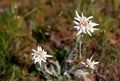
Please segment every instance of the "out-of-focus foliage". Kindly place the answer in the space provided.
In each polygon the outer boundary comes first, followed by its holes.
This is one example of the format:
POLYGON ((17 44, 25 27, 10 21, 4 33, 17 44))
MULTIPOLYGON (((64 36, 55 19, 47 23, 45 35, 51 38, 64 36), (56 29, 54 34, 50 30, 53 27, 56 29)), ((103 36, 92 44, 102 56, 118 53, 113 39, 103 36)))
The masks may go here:
MULTIPOLYGON (((120 43, 119 45, 120 39, 120 22, 119 24, 120 16, 120 1, 118 0, 58 0, 60 1, 54 0, 17 0, 19 1, 11 0, 1 0, 0 3, 0 60, 1 58, 0 65, 0 81, 39 81, 43 80, 44 81, 45 79, 40 72, 36 69, 31 59, 31 49, 37 47, 35 46, 40 45, 45 48, 48 52, 50 54, 54 56, 54 59, 58 59, 60 64, 62 65, 62 62, 65 56, 72 47, 74 44, 75 36, 76 32, 73 28, 73 21, 76 9, 80 13, 84 12, 85 16, 89 16, 93 15, 94 16, 94 20, 95 22, 101 24, 98 26, 100 30, 94 33, 92 37, 85 35, 85 39, 83 39, 89 43, 84 44, 82 50, 84 59, 89 57, 94 54, 96 60, 100 61, 100 63, 98 67, 98 72, 102 79, 106 81, 119 81, 120 79, 120 43)), ((62 76, 64 77, 59 77, 59 81, 67 81, 66 77, 62 76)), ((56 81, 56 78, 53 79, 56 81)), ((80 73, 82 73, 81 70, 80 73)), ((73 79, 76 80, 78 79, 73 79)))

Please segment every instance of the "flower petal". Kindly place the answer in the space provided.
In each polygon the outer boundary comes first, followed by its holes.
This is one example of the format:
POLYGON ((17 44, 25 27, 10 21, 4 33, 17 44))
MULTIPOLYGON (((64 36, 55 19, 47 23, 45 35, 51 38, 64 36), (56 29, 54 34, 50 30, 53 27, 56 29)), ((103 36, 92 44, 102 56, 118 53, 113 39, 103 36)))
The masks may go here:
POLYGON ((40 59, 45 62, 46 62, 46 60, 42 58, 40 59))
POLYGON ((84 18, 83 11, 82 13, 82 18, 84 18))
POLYGON ((78 13, 77 10, 75 12, 77 17, 80 19, 81 19, 81 18, 78 13))
POLYGON ((52 57, 54 56, 48 55, 45 56, 48 57, 52 57))
POLYGON ((80 24, 76 21, 72 21, 77 25, 78 25, 80 24))
POLYGON ((81 31, 80 29, 76 35, 77 37, 81 32, 82 34, 82 29, 81 31))
POLYGON ((32 49, 33 52, 38 52, 36 50, 32 49))
POLYGON ((74 17, 74 20, 79 21, 80 21, 80 19, 76 17, 74 17))
POLYGON ((42 49, 39 45, 38 47, 38 51, 42 51, 42 49))
POLYGON ((92 34, 88 31, 90 30, 86 30, 89 35, 92 36, 92 34))
POLYGON ((74 29, 75 27, 78 31, 80 28, 79 26, 74 26, 74 29))
POLYGON ((87 34, 86 33, 86 30, 84 26, 82 29, 83 33, 87 34))
POLYGON ((94 55, 92 55, 90 59, 91 62, 94 55))
POLYGON ((86 63, 84 62, 80 62, 84 65, 86 65, 86 63))
POLYGON ((94 23, 90 21, 90 24, 93 26, 98 26, 100 24, 94 23))
POLYGON ((92 18, 94 17, 92 16, 91 16, 86 19, 88 20, 92 18))
POLYGON ((94 64, 99 64, 99 62, 95 62, 94 64))

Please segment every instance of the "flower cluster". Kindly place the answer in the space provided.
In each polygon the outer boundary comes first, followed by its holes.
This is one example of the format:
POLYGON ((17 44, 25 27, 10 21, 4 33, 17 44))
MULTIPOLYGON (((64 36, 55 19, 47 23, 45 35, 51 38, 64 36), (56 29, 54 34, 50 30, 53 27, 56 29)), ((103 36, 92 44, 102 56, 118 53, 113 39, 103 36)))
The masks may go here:
MULTIPOLYGON (((61 74, 65 75, 69 78, 72 79, 70 78, 71 74, 74 74, 76 76, 83 76, 85 79, 86 80, 85 76, 89 73, 87 73, 87 74, 83 71, 78 68, 82 67, 79 65, 79 63, 73 66, 72 65, 75 61, 76 60, 76 56, 79 56, 74 54, 80 54, 81 59, 82 58, 82 54, 81 47, 83 43, 82 38, 83 38, 83 34, 87 34, 91 36, 92 36, 92 33, 96 30, 98 30, 98 28, 94 28, 94 26, 98 26, 100 24, 95 23, 90 20, 91 18, 92 20, 93 16, 88 17, 88 18, 83 15, 83 12, 81 16, 80 17, 77 11, 75 11, 76 17, 74 17, 74 25, 75 23, 74 29, 75 27, 77 31, 78 31, 76 35, 77 35, 76 41, 77 40, 74 47, 65 59, 65 60, 62 64, 64 65, 60 65, 58 61, 49 61, 49 66, 48 63, 46 63, 43 65, 42 66, 42 62, 47 62, 47 57, 53 57, 50 55, 48 55, 46 51, 39 46, 38 46, 37 50, 33 49, 31 50, 33 51, 32 56, 33 54, 32 60, 34 61, 35 65, 36 63, 40 65, 38 66, 41 66, 39 70, 43 72, 42 73, 46 74, 46 72, 48 76, 48 73, 51 77, 51 75, 56 77, 57 76, 59 78, 61 74), (79 52, 77 53, 74 52, 79 52), (69 66, 70 63, 71 65, 69 66), (60 66, 65 66, 63 67, 60 66), (76 51, 77 50, 79 51, 76 51), (71 63, 70 62, 71 60, 71 63), (69 67, 71 68, 68 68, 69 67)), ((93 55, 90 59, 86 59, 86 61, 84 62, 79 62, 81 63, 86 67, 90 68, 90 69, 94 70, 96 69, 96 65, 100 63, 98 62, 92 61, 93 55)))
POLYGON ((41 62, 44 61, 42 62, 46 62, 46 57, 52 57, 52 56, 47 54, 47 52, 43 50, 39 45, 37 50, 32 49, 33 53, 31 54, 33 55, 32 60, 34 60, 35 65, 37 62, 41 67, 41 62))
POLYGON ((91 36, 92 36, 91 32, 92 33, 95 31, 93 30, 97 30, 99 29, 93 27, 98 25, 100 24, 94 23, 89 19, 93 18, 93 16, 91 16, 87 18, 83 15, 83 12, 81 18, 76 10, 75 12, 76 13, 76 17, 74 18, 74 22, 76 26, 73 27, 77 29, 75 30, 78 30, 77 36, 78 35, 82 33, 87 34, 87 33, 91 36))

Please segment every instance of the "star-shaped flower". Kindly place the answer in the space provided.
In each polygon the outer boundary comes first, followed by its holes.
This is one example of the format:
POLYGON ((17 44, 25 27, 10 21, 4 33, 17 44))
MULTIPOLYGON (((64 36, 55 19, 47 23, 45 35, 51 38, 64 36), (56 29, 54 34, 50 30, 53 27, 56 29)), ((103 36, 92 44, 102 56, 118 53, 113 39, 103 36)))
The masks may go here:
POLYGON ((76 26, 73 27, 76 28, 78 31, 77 35, 82 34, 80 33, 89 34, 91 36, 93 35, 91 33, 95 32, 93 31, 95 30, 99 30, 96 28, 94 28, 94 26, 98 26, 100 24, 94 23, 91 21, 89 20, 94 17, 92 16, 91 16, 87 18, 83 15, 83 12, 81 18, 76 10, 75 12, 76 13, 76 17, 74 17, 74 22, 76 26))
POLYGON ((91 69, 95 70, 96 66, 95 65, 100 63, 98 62, 92 61, 93 55, 90 59, 86 59, 86 63, 84 62, 80 62, 83 64, 87 67, 91 68, 91 69))
POLYGON ((35 65, 37 62, 41 67, 41 62, 44 61, 42 62, 46 62, 46 57, 52 57, 52 56, 47 54, 47 52, 43 50, 39 45, 37 50, 32 49, 33 53, 31 54, 33 55, 32 60, 34 60, 35 65))

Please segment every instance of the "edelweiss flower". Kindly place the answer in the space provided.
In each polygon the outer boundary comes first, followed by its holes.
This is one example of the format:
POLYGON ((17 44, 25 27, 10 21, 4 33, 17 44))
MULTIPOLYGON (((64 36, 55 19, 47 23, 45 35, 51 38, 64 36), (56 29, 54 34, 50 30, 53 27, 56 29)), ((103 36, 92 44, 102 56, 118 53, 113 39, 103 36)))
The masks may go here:
POLYGON ((91 61, 93 57, 93 55, 90 59, 86 59, 86 63, 84 62, 80 62, 83 64, 87 67, 91 68, 91 69, 95 70, 95 67, 97 66, 94 66, 100 62, 91 61))
POLYGON ((53 57, 51 55, 47 55, 47 52, 43 50, 39 45, 37 51, 33 49, 31 50, 35 53, 32 53, 33 57, 32 56, 32 61, 33 59, 35 64, 38 63, 41 67, 41 62, 44 61, 42 62, 46 62, 46 57, 53 57))
POLYGON ((86 33, 84 34, 88 33, 91 37, 93 35, 91 33, 95 32, 94 31, 94 30, 98 30, 99 29, 95 28, 92 27, 96 26, 100 24, 94 23, 91 21, 89 20, 94 17, 92 16, 91 16, 87 18, 83 15, 83 12, 81 18, 76 10, 75 12, 76 13, 76 17, 74 18, 74 22, 76 26, 73 27, 76 28, 78 31, 77 35, 79 35, 81 33, 86 33))

